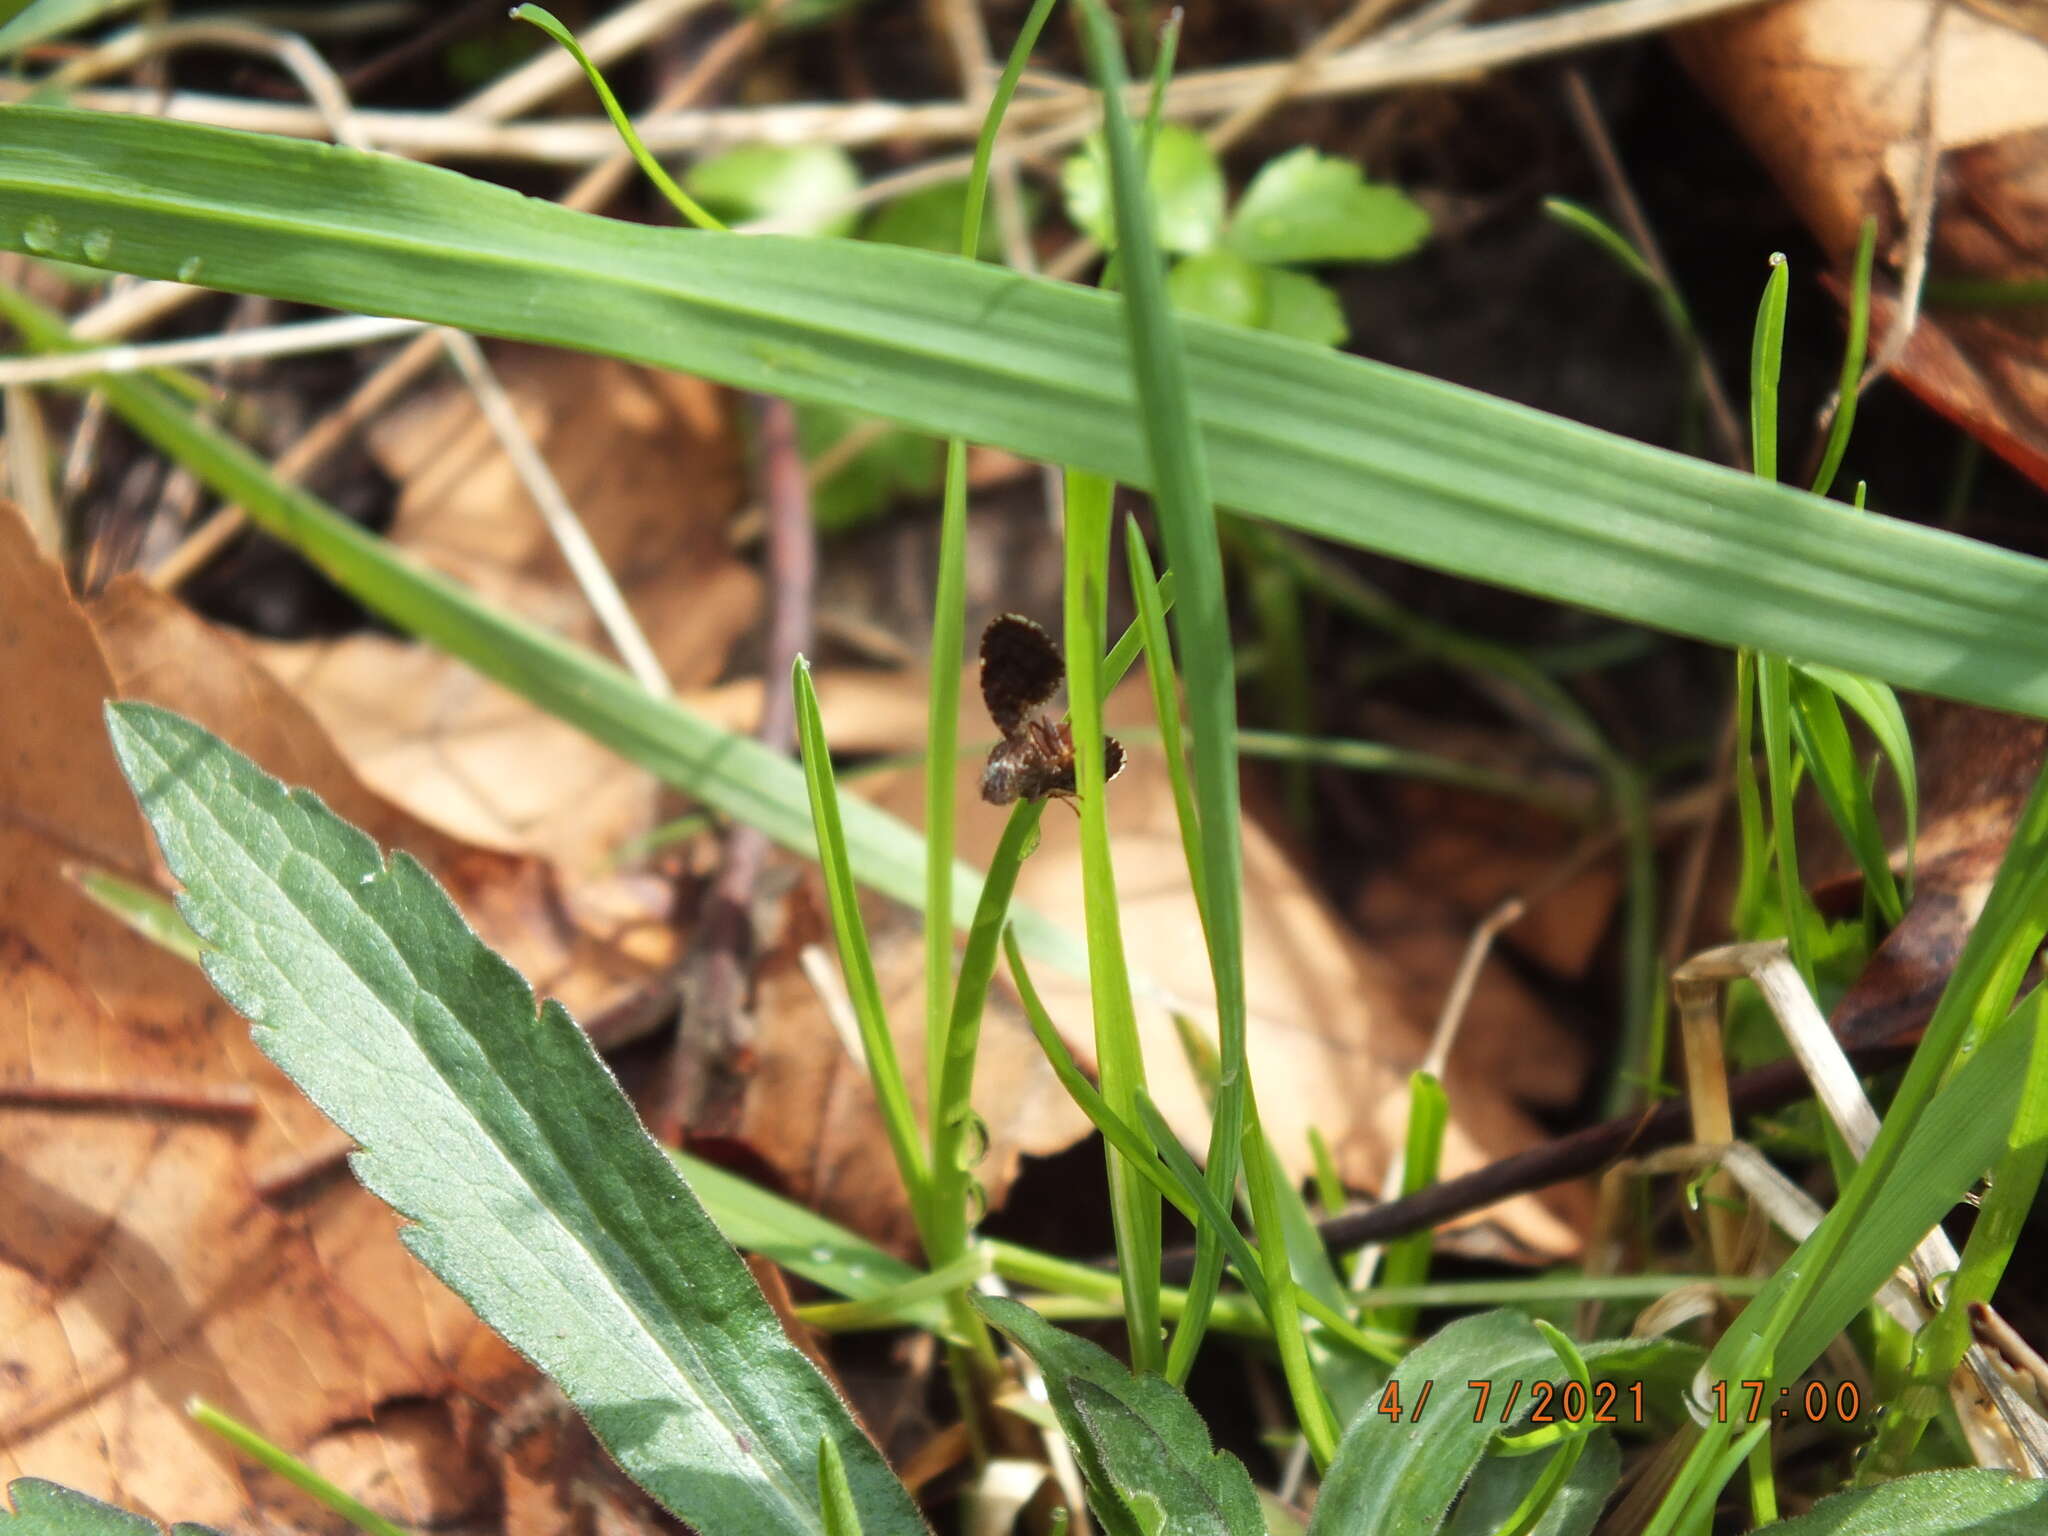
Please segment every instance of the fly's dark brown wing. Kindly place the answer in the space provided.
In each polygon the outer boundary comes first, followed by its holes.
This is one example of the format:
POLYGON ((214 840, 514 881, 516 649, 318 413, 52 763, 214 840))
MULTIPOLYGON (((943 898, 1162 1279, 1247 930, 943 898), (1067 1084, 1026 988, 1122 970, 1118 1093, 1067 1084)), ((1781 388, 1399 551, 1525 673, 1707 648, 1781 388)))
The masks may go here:
POLYGON ((1126 764, 1126 753, 1122 744, 1112 736, 1106 736, 1104 744, 1105 748, 1105 782, 1115 779, 1123 770, 1126 764))
POLYGON ((1016 734, 1028 713, 1050 701, 1064 677, 1064 666, 1057 649, 1043 628, 1026 617, 1005 613, 989 622, 981 641, 981 689, 992 721, 1007 736, 1016 734))

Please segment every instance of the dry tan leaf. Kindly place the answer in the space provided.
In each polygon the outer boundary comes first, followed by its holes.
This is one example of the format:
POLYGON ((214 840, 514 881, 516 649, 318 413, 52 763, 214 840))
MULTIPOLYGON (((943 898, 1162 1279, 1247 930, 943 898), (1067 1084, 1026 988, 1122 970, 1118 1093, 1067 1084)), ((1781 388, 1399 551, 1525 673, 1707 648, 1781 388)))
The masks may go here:
MULTIPOLYGON (((1878 218, 1882 252, 1895 263, 1905 260, 1913 210, 1929 166, 1935 166, 1936 215, 1928 254, 1931 277, 2005 282, 2048 277, 2048 43, 2036 8, 1976 1, 1968 8, 1937 0, 1796 0, 1736 12, 1676 34, 1682 58, 1751 144, 1837 267, 1846 268, 1865 217, 1878 218)), ((1979 311, 1929 308, 1895 370, 1911 389, 2043 485, 2048 485, 2048 327, 2038 308, 1979 311)), ((1894 307, 1882 297, 1873 304, 1873 340, 1881 346, 1894 307)))
POLYGON ((465 1402, 472 1391, 505 1395, 519 1375, 465 1306, 400 1247, 395 1216, 339 1169, 344 1140, 273 1066, 195 968, 148 943, 87 902, 62 869, 87 862, 148 882, 156 866, 147 833, 112 759, 99 710, 108 697, 145 696, 194 716, 386 840, 410 847, 448 884, 485 937, 563 991, 599 997, 633 966, 570 928, 537 862, 467 847, 378 802, 351 774, 313 720, 238 645, 137 584, 118 585, 88 614, 71 600, 11 509, 0 509, 0 664, 14 680, 0 770, 0 1228, 0 1479, 40 1475, 160 1516, 237 1529, 330 1530, 339 1523, 276 1479, 254 1474, 183 1414, 187 1399, 202 1396, 325 1467, 392 1519, 424 1528, 489 1513, 465 1402), (123 1099, 135 1086, 247 1094, 254 1113, 182 1111, 123 1099), (96 1088, 92 1105, 34 1102, 43 1089, 96 1088))
MULTIPOLYGON (((546 856, 573 882, 654 823, 661 790, 650 777, 577 731, 431 649, 372 633, 333 641, 266 644, 263 659, 315 712, 369 786, 425 820, 469 841, 546 856)), ((757 607, 758 579, 730 550, 726 524, 740 494, 734 437, 715 391, 703 383, 558 351, 506 347, 495 354, 507 389, 677 689, 701 688, 717 677, 757 607)), ((386 419, 372 435, 373 450, 403 489, 391 537, 397 545, 530 622, 602 649, 601 630, 469 394, 452 387, 386 419)))

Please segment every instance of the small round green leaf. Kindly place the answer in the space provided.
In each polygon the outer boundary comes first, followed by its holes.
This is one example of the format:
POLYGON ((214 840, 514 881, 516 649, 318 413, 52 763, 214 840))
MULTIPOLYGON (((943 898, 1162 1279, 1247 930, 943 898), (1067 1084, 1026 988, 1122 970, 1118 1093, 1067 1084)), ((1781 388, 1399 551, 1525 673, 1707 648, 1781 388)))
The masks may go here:
POLYGON ((1419 206, 1396 188, 1366 182, 1358 164, 1302 147, 1270 161, 1252 180, 1240 201, 1226 238, 1228 246, 1252 260, 1270 265, 1393 260, 1416 249, 1429 234, 1429 218, 1419 206))
POLYGON ((1219 249, 1185 259, 1172 268, 1166 283, 1175 309, 1221 321, 1256 328, 1268 324, 1268 271, 1232 252, 1219 249))
POLYGON ((860 173, 849 155, 838 146, 821 144, 793 146, 747 145, 695 163, 682 180, 686 189, 721 219, 732 225, 773 218, 788 233, 843 236, 852 232, 856 216, 850 212, 828 213, 859 190, 860 173))
MULTIPOLYGON (((1225 186, 1220 165, 1202 136, 1181 124, 1161 124, 1152 148, 1147 182, 1154 201, 1159 244, 1168 254, 1187 255, 1206 251, 1216 244, 1224 226, 1225 186)), ((1068 214, 1074 223, 1106 247, 1115 246, 1113 214, 1109 198, 1106 150, 1098 134, 1064 164, 1062 180, 1068 214)))

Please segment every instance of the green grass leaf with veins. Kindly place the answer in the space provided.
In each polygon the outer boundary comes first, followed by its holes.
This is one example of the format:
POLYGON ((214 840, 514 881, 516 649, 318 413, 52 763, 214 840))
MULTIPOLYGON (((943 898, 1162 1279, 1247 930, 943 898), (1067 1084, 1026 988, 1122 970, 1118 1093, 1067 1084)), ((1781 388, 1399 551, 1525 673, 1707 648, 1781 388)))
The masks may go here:
POLYGON ((747 1271, 647 1132, 583 1033, 558 1002, 536 1007, 528 984, 477 937, 424 867, 401 851, 389 859, 306 790, 291 790, 201 728, 163 709, 123 702, 107 712, 116 754, 184 891, 179 907, 207 948, 206 971, 224 997, 255 1024, 255 1041, 360 1148, 351 1163, 362 1183, 406 1217, 405 1245, 565 1391, 621 1466, 673 1512, 709 1535, 827 1532, 817 1480, 820 1440, 833 1442, 868 1536, 925 1530, 909 1497, 828 1384, 787 1338, 747 1271))

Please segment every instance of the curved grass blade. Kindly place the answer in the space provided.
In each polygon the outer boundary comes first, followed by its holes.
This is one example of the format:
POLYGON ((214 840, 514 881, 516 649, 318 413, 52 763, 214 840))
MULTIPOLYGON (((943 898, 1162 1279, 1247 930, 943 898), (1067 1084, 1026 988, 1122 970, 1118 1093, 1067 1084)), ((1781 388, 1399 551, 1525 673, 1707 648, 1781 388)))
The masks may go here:
POLYGON ((526 982, 478 939, 424 868, 401 852, 384 861, 374 844, 305 791, 291 791, 190 721, 147 705, 111 704, 107 715, 117 756, 185 893, 180 908, 209 950, 205 969, 225 998, 254 1023, 255 1042, 360 1146, 351 1163, 361 1182, 408 1218, 405 1245, 564 1390, 623 1468, 681 1518, 708 1532, 822 1533, 814 1464, 821 1437, 839 1446, 869 1536, 925 1530, 911 1500, 828 1384, 788 1339, 749 1275, 645 1129, 583 1033, 556 1002, 537 1010, 526 982))
MULTIPOLYGON (((1154 485, 1113 298, 912 250, 853 243, 651 229, 580 215, 431 167, 311 144, 165 122, 15 105, 0 110, 0 246, 74 261, 96 251, 102 267, 374 313, 400 315, 649 362, 1102 472, 1137 487, 1154 485)), ((1892 683, 2030 714, 2048 711, 2048 563, 1869 514, 1367 361, 1235 327, 1183 321, 1192 396, 1218 501, 1280 524, 1671 631, 1848 668, 1892 683)))

